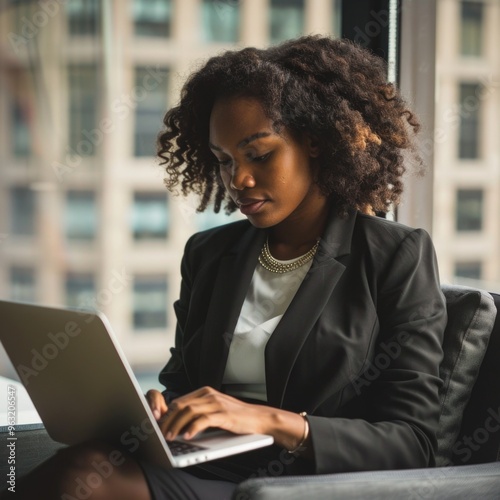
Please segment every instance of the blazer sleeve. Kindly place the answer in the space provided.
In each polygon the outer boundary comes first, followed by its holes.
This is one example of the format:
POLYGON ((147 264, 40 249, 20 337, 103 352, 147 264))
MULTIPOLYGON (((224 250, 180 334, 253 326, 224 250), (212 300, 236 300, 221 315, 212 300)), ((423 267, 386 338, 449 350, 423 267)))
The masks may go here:
POLYGON ((181 286, 179 299, 174 304, 174 309, 177 321, 176 326, 174 347, 170 349, 171 357, 160 373, 159 380, 166 388, 163 392, 167 404, 178 396, 191 392, 192 388, 185 370, 182 351, 183 337, 188 315, 192 285, 192 270, 190 254, 190 247, 194 236, 190 237, 185 246, 183 257, 181 263, 181 286))
POLYGON ((358 470, 417 468, 433 465, 440 405, 438 395, 440 385, 439 366, 442 356, 442 342, 446 319, 446 306, 440 287, 435 253, 430 237, 425 231, 416 229, 406 235, 378 279, 376 302, 380 328, 371 360, 352 382, 352 386, 365 401, 367 418, 332 418, 321 416, 308 416, 314 455, 314 470, 317 474, 358 470))

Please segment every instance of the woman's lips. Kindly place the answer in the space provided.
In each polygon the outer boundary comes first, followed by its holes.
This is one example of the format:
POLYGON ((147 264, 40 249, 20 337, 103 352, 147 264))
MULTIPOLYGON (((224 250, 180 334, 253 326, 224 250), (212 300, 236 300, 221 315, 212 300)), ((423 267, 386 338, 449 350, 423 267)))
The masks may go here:
POLYGON ((245 215, 251 215, 257 213, 266 202, 267 200, 242 199, 238 201, 238 205, 241 212, 245 215))

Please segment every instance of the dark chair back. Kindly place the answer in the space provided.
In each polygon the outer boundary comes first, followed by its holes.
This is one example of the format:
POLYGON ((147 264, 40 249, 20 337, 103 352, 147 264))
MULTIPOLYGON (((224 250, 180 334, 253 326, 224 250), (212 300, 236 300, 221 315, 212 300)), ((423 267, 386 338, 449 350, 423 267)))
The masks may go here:
POLYGON ((491 293, 498 311, 485 355, 479 371, 478 376, 463 416, 462 424, 458 441, 462 451, 459 456, 455 453, 453 461, 456 465, 467 464, 473 464, 491 462, 500 460, 500 294, 491 293))

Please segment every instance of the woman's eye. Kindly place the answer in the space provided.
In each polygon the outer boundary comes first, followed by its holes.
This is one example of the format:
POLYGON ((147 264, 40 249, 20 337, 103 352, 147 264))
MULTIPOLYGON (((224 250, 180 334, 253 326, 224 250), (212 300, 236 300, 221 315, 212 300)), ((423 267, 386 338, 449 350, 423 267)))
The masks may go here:
POLYGON ((226 159, 228 160, 218 160, 218 163, 220 167, 228 167, 230 165, 231 161, 232 160, 226 159))
POLYGON ((270 157, 271 153, 266 153, 266 154, 259 156, 253 158, 253 161, 258 162, 263 162, 267 160, 270 157))

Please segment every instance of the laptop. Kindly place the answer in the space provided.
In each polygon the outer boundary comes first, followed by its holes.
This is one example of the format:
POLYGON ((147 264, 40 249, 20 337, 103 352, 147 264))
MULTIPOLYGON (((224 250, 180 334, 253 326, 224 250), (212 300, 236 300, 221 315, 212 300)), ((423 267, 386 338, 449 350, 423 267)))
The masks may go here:
POLYGON ((15 302, 0 301, 0 339, 7 353, 41 418, 50 437, 55 441, 71 445, 94 439, 104 440, 117 446, 117 452, 125 450, 138 458, 163 467, 183 467, 267 446, 273 443, 272 436, 251 434, 237 435, 218 429, 211 429, 187 441, 181 438, 168 442, 164 438, 126 358, 105 316, 99 312, 55 308, 15 302))

